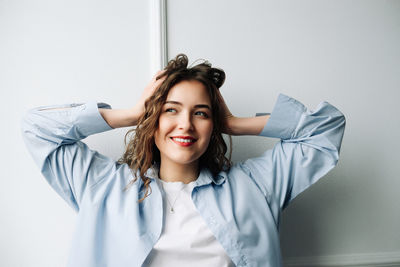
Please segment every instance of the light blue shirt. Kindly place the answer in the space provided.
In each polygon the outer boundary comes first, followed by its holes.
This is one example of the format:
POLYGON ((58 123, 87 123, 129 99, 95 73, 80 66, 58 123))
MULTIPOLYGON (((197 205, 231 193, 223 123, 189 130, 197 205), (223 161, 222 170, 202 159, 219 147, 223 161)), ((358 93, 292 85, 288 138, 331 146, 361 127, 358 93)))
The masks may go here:
MULTIPOLYGON (((151 179, 152 193, 141 203, 136 202, 144 195, 142 179, 138 179, 128 191, 123 191, 124 187, 134 178, 127 164, 119 164, 110 158, 90 149, 81 140, 91 135, 112 129, 100 115, 98 108, 112 108, 107 104, 92 102, 81 104, 73 104, 39 107, 28 111, 22 121, 22 132, 25 143, 45 178, 57 193, 76 211, 78 215, 76 229, 72 242, 68 266, 75 267, 128 267, 141 266, 159 238, 163 227, 163 192, 156 182, 157 170, 149 169, 147 173, 151 179)), ((214 178, 206 169, 201 170, 192 193, 192 200, 203 219, 236 266, 271 266, 276 267, 282 265, 278 232, 281 212, 296 196, 329 172, 338 162, 341 144, 345 127, 345 117, 338 109, 325 101, 320 103, 314 111, 308 109, 300 102, 283 94, 279 94, 271 115, 259 136, 280 138, 273 148, 266 151, 260 156, 236 164, 227 172, 222 172, 214 178)))

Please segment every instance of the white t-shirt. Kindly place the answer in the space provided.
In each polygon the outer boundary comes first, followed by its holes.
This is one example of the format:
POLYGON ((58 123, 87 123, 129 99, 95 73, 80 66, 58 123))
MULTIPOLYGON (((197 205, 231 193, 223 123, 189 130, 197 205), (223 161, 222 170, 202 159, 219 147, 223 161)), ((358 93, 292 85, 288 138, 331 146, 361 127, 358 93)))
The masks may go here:
POLYGON ((221 245, 216 239, 193 204, 191 197, 191 193, 194 187, 194 182, 187 184, 180 182, 166 182, 157 178, 161 188, 164 188, 165 193, 164 200, 164 226, 160 238, 155 245, 142 266, 148 267, 153 266, 161 267, 165 266, 168 267, 172 266, 177 267, 185 266, 196 267, 231 267, 235 266, 221 245), (173 205, 174 212, 169 211, 173 205))

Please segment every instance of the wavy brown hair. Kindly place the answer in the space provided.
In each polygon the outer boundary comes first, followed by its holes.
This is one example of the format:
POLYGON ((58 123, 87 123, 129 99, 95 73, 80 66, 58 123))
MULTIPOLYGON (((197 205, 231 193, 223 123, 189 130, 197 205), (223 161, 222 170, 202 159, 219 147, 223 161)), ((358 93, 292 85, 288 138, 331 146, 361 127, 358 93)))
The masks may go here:
MULTIPOLYGON (((154 134, 158 127, 159 117, 169 92, 172 87, 182 81, 189 81, 193 80, 201 82, 207 89, 211 102, 213 125, 213 129, 210 141, 207 149, 203 155, 199 158, 199 168, 208 168, 214 177, 221 171, 227 171, 231 166, 231 148, 228 157, 225 156, 228 148, 223 138, 222 134, 225 121, 217 91, 223 84, 225 80, 225 72, 221 69, 217 68, 213 68, 209 62, 205 61, 192 67, 188 67, 188 57, 184 54, 179 54, 174 59, 170 60, 165 68, 165 72, 156 78, 157 80, 166 75, 167 77, 157 90, 145 101, 145 111, 139 119, 137 127, 128 131, 125 136, 125 141, 126 149, 123 155, 117 162, 121 164, 127 163, 134 175, 134 179, 125 187, 124 191, 128 189, 137 179, 138 171, 145 187, 145 194, 138 202, 142 201, 151 193, 150 180, 146 175, 147 170, 151 168, 153 164, 160 164, 160 152, 155 144, 154 134), (127 145, 127 139, 130 135, 130 140, 127 145)), ((232 147, 232 140, 229 134, 230 147, 232 147)))

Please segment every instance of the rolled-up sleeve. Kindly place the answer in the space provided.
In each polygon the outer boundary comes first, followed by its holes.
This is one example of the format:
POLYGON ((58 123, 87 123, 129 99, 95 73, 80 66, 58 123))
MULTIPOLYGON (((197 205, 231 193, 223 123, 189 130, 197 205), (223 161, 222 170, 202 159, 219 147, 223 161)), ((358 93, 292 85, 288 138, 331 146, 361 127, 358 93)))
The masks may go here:
POLYGON ((249 159, 241 164, 245 168, 258 185, 263 187, 263 192, 267 192, 267 199, 271 201, 277 201, 282 209, 300 193, 317 181, 335 167, 339 159, 340 150, 346 122, 344 115, 336 107, 325 101, 321 102, 315 110, 309 110, 300 102, 284 94, 279 94, 278 98, 268 121, 259 136, 278 138, 281 140, 275 144, 273 148, 266 151, 259 157, 249 159))
POLYGON ((27 111, 21 122, 21 130, 24 141, 35 162, 39 167, 41 172, 51 186, 74 210, 78 211, 81 200, 85 192, 95 184, 115 171, 115 161, 88 148, 86 144, 80 141, 90 135, 113 129, 106 122, 101 115, 98 108, 112 108, 108 104, 92 102, 77 104, 58 105, 38 107, 27 111))

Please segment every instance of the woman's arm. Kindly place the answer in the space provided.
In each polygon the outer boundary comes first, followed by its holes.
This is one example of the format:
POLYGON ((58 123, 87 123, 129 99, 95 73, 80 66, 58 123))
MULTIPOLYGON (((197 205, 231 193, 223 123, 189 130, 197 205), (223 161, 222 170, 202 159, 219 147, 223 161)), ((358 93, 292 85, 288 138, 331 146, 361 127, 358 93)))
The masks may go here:
POLYGON ((103 103, 97 103, 92 101, 87 103, 77 104, 57 105, 34 108, 27 111, 21 121, 21 126, 22 136, 28 149, 43 175, 56 192, 77 212, 85 192, 91 190, 92 186, 101 180, 115 173, 115 161, 91 149, 84 143, 80 141, 90 135, 107 131, 111 129, 98 112, 98 108, 112 108, 108 105, 103 103))
POLYGON ((314 110, 309 109, 297 100, 280 93, 266 125, 259 136, 281 139, 273 147, 257 157, 248 159, 239 165, 252 178, 265 195, 267 200, 275 207, 283 208, 298 195, 325 175, 338 163, 341 145, 345 129, 346 119, 342 112, 326 101, 321 102, 314 110))
POLYGON ((115 129, 116 128, 134 126, 136 125, 141 113, 137 109, 133 108, 129 109, 107 109, 99 108, 99 111, 102 116, 109 126, 115 129))
POLYGON ((94 185, 114 175, 118 166, 114 160, 90 149, 82 140, 90 135, 111 130, 114 127, 122 127, 136 124, 139 117, 144 108, 144 100, 161 84, 162 78, 155 82, 155 78, 144 91, 140 100, 134 108, 123 110, 112 110, 110 105, 93 101, 85 103, 47 106, 38 107, 27 111, 21 122, 22 135, 28 149, 43 175, 53 188, 74 210, 78 211, 85 192, 92 190, 94 185))
POLYGON ((165 80, 166 76, 161 77, 158 79, 156 79, 166 71, 162 70, 157 72, 149 83, 145 88, 139 100, 136 105, 132 108, 126 109, 103 109, 99 108, 99 112, 110 127, 114 128, 134 126, 137 125, 138 120, 144 111, 144 105, 146 100, 157 90, 164 80, 165 80))
POLYGON ((229 131, 226 133, 233 135, 259 135, 263 129, 267 122, 270 116, 271 115, 263 115, 265 116, 249 117, 243 118, 235 117, 233 116, 228 119, 228 127, 229 131))

